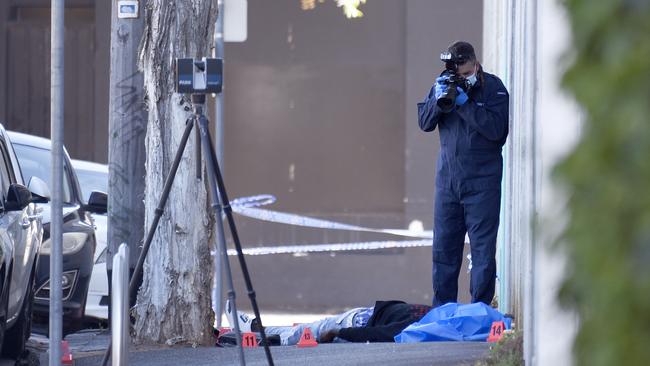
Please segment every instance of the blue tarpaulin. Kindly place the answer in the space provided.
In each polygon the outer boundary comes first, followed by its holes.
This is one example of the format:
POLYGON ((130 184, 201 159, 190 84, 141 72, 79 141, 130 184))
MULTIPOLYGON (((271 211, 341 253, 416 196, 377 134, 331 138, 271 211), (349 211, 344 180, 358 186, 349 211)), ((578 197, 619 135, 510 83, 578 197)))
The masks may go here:
POLYGON ((466 304, 448 303, 431 310, 421 320, 410 325, 394 338, 396 343, 409 343, 435 341, 486 341, 493 321, 504 321, 507 330, 511 328, 511 319, 505 317, 498 311, 482 303, 466 304))

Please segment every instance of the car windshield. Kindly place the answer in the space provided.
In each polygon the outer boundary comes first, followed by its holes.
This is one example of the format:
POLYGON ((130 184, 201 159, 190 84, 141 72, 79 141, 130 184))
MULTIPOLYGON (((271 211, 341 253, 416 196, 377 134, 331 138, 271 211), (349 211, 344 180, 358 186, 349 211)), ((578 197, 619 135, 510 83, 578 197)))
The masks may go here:
POLYGON ((105 172, 87 170, 76 168, 77 177, 82 190, 82 194, 87 202, 92 191, 98 191, 106 193, 107 191, 108 178, 108 174, 105 172))
MULTIPOLYGON (((50 190, 52 190, 51 177, 51 154, 50 150, 43 149, 31 146, 23 145, 14 143, 13 146, 20 165, 25 182, 29 182, 32 177, 37 177, 41 179, 46 183, 50 190)), ((63 203, 71 203, 71 192, 70 185, 67 174, 63 173, 63 203)))

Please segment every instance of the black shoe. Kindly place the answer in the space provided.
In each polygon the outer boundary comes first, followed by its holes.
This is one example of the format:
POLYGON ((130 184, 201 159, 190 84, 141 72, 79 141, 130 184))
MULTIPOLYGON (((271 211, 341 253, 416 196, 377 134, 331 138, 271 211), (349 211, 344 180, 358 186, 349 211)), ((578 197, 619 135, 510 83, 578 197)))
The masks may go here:
POLYGON ((258 319, 259 318, 254 318, 251 322, 251 331, 254 332, 261 332, 261 328, 262 328, 258 319))

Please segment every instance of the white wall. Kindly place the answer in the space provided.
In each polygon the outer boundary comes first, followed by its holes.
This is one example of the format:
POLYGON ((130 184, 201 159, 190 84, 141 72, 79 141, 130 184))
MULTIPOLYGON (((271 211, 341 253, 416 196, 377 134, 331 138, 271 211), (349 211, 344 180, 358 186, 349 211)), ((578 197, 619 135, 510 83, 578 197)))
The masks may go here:
POLYGON ((536 50, 535 45, 535 7, 533 1, 499 0, 487 0, 484 6, 484 70, 498 74, 510 92, 510 130, 507 144, 504 148, 504 171, 502 205, 502 216, 499 235, 497 260, 498 266, 498 298, 501 311, 512 313, 515 317, 515 322, 521 324, 526 308, 524 301, 526 297, 524 291, 530 287, 525 284, 532 282, 530 274, 533 242, 531 224, 535 210, 536 188, 534 182, 535 170, 534 127, 536 50))
POLYGON ((511 126, 509 140, 504 150, 505 164, 503 206, 504 215, 501 226, 498 257, 500 310, 515 313, 518 327, 524 331, 525 360, 528 365, 559 365, 572 364, 571 347, 576 328, 575 316, 562 310, 555 299, 564 273, 565 263, 563 254, 550 251, 549 245, 555 241, 564 223, 565 198, 560 188, 550 180, 553 167, 574 145, 580 133, 580 112, 570 97, 563 93, 559 86, 563 68, 558 60, 571 41, 566 17, 561 6, 554 1, 512 0, 486 0, 484 7, 484 65, 487 70, 494 70, 504 81, 511 94, 511 126))
POLYGON ((538 6, 538 34, 537 45, 538 53, 536 119, 538 166, 537 184, 540 192, 538 203, 540 229, 535 238, 538 254, 535 259, 534 294, 534 333, 533 364, 559 366, 572 364, 571 349, 577 326, 576 317, 560 308, 556 300, 556 296, 567 264, 561 253, 551 251, 548 246, 556 240, 560 231, 566 222, 565 217, 566 198, 561 188, 552 182, 550 176, 553 166, 565 156, 575 144, 580 134, 581 112, 571 98, 559 86, 561 77, 565 67, 560 61, 570 43, 570 30, 564 8, 554 1, 542 1, 538 6))

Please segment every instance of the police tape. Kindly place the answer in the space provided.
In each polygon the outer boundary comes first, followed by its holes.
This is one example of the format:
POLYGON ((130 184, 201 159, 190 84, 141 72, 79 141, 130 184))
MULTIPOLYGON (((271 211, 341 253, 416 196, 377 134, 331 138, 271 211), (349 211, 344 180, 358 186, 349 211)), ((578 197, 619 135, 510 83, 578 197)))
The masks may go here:
POLYGON ((433 232, 421 230, 420 231, 399 229, 378 229, 346 224, 337 222, 288 213, 259 208, 261 206, 270 204, 275 202, 275 197, 268 195, 258 195, 249 197, 239 198, 231 201, 232 210, 238 214, 247 217, 267 222, 280 223, 295 226, 325 229, 332 230, 340 230, 362 232, 368 232, 415 238, 428 239, 433 239, 433 232))
POLYGON ((230 200, 230 204, 233 208, 238 207, 259 207, 275 203, 277 199, 273 195, 264 194, 262 195, 251 196, 245 197, 237 198, 231 201, 230 200))
MULTIPOLYGON (((279 254, 290 254, 295 255, 313 253, 350 251, 365 251, 387 249, 402 248, 428 247, 432 246, 432 240, 411 240, 409 241, 379 241, 348 243, 324 244, 292 245, 288 246, 268 246, 242 249, 243 254, 253 256, 279 254)), ((228 256, 236 256, 237 252, 233 248, 227 251, 228 256)))
MULTIPOLYGON (((241 249, 244 255, 291 254, 296 255, 311 253, 351 251, 363 251, 400 248, 428 247, 432 246, 433 231, 418 230, 386 229, 377 229, 320 219, 294 214, 259 208, 276 202, 276 198, 271 195, 257 195, 235 199, 230 202, 233 212, 246 217, 262 221, 297 226, 333 230, 380 233, 413 238, 418 238, 422 240, 407 240, 397 241, 393 240, 343 243, 294 245, 274 245, 241 249)), ((229 249, 226 253, 230 256, 238 255, 234 249, 229 249)))

